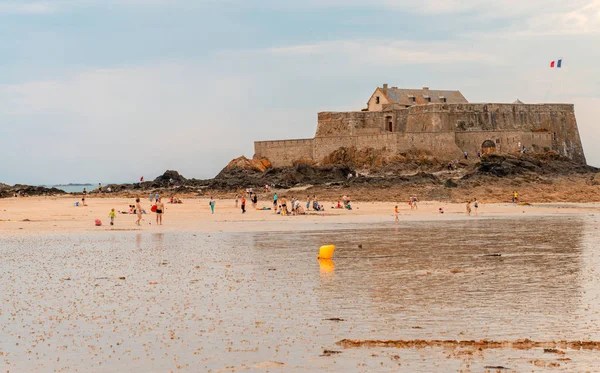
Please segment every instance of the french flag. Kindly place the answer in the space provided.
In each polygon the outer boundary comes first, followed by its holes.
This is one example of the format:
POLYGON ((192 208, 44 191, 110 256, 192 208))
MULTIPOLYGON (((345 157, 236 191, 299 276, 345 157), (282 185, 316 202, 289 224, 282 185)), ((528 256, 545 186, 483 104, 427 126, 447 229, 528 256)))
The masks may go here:
POLYGON ((552 68, 554 68, 556 65, 556 68, 561 68, 562 64, 562 59, 558 59, 557 61, 551 61, 550 66, 552 68))

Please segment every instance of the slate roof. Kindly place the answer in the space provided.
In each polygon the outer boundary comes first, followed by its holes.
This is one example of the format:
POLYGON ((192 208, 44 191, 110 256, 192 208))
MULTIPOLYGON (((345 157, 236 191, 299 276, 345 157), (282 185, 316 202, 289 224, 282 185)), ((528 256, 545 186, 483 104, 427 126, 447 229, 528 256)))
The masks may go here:
MULTIPOLYGON (((386 96, 390 102, 408 106, 417 105, 421 105, 430 103, 442 103, 444 98, 446 99, 446 103, 468 103, 465 97, 458 90, 442 90, 420 89, 388 88, 386 96)), ((383 91, 383 87, 379 89, 383 91)))

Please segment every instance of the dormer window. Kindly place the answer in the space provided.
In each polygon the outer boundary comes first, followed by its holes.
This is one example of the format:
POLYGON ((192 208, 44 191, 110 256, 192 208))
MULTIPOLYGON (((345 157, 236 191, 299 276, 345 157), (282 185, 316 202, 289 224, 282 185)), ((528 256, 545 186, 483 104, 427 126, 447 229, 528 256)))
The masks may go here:
POLYGON ((380 97, 378 96, 376 96, 376 101, 375 99, 376 104, 380 104, 380 97))
POLYGON ((439 96, 439 98, 440 102, 445 103, 447 102, 446 98, 443 96, 439 96))
POLYGON ((412 95, 411 95, 408 97, 410 101, 414 103, 415 101, 416 103, 416 97, 412 95))
POLYGON ((431 97, 427 95, 425 95, 423 96, 426 102, 431 102, 431 97))

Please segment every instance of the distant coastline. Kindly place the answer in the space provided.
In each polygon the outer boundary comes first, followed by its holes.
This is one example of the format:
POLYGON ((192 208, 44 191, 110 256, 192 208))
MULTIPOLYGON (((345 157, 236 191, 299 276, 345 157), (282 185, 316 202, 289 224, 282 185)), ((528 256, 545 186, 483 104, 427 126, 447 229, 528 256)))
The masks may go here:
POLYGON ((90 183, 70 183, 66 184, 56 184, 52 186, 59 187, 77 187, 82 186, 86 187, 88 186, 92 186, 92 184, 90 183))

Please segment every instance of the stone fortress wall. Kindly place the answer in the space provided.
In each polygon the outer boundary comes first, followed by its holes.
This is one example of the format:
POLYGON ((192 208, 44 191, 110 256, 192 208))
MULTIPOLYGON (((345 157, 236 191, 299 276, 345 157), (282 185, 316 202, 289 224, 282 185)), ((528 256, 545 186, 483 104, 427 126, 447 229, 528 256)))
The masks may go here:
POLYGON ((315 139, 264 141, 255 141, 255 156, 268 158, 275 167, 291 165, 295 160, 304 158, 320 161, 327 155, 338 148, 353 146, 360 150, 366 148, 385 149, 393 153, 400 153, 412 149, 427 150, 437 157, 446 160, 459 158, 465 150, 473 155, 482 150, 484 142, 494 146, 487 149, 496 153, 518 153, 520 144, 528 150, 539 151, 551 149, 582 164, 586 162, 578 131, 573 104, 507 104, 483 103, 432 104, 403 107, 393 104, 383 105, 382 111, 338 112, 319 112, 315 139))

